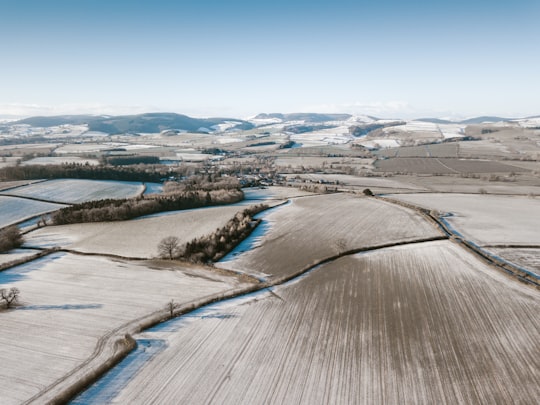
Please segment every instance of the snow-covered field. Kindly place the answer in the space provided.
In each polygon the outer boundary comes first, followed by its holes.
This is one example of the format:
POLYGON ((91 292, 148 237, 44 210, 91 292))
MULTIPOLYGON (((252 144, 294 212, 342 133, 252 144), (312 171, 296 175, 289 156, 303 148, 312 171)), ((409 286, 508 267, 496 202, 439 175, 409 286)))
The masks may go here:
POLYGON ((451 242, 445 241, 390 248, 347 257, 320 267, 298 280, 262 293, 214 305, 159 326, 137 336, 142 349, 127 358, 110 378, 81 398, 83 404, 213 403, 226 404, 251 403, 338 404, 410 404, 536 403, 540 395, 538 380, 539 359, 540 293, 511 279, 489 267, 451 242))
POLYGON ((349 142, 355 138, 351 135, 350 135, 348 126, 337 127, 323 130, 290 135, 290 139, 295 142, 305 147, 311 146, 315 146, 339 144, 344 144, 349 142))
POLYGON ((502 258, 508 261, 535 273, 536 275, 540 276, 540 248, 490 248, 489 251, 502 258))
POLYGON ((17 180, 15 181, 4 181, 0 182, 0 191, 2 191, 13 188, 22 186, 41 181, 42 180, 17 180))
POLYGON ((386 189, 407 189, 421 191, 426 189, 410 183, 391 178, 375 177, 359 177, 350 175, 334 174, 301 174, 299 175, 291 174, 286 176, 289 181, 297 178, 315 183, 334 184, 341 188, 348 186, 356 188, 360 188, 367 187, 375 189, 377 188, 386 189))
POLYGON ((314 194, 309 192, 301 190, 297 188, 291 187, 272 186, 268 187, 262 188, 257 187, 249 188, 244 188, 243 190, 246 201, 257 200, 261 200, 264 204, 264 200, 284 200, 292 198, 308 196, 312 196, 314 194))
POLYGON ((2 265, 21 259, 26 258, 35 254, 39 252, 38 250, 26 249, 13 249, 8 252, 4 253, 0 253, 0 265, 2 265))
POLYGON ((239 255, 231 260, 219 262, 217 266, 262 277, 276 278, 293 274, 318 261, 346 250, 373 246, 402 241, 407 241, 440 236, 440 232, 435 226, 413 211, 375 199, 355 196, 348 194, 331 194, 295 199, 289 204, 275 209, 263 219, 269 223, 269 231, 260 239, 259 247, 239 255))
POLYGON ((88 153, 92 153, 114 149, 120 149, 132 151, 137 150, 143 150, 155 148, 160 147, 155 145, 139 143, 140 144, 135 144, 124 142, 105 142, 101 143, 93 143, 71 144, 66 145, 62 146, 55 150, 55 153, 60 154, 88 153))
POLYGON ((180 151, 176 151, 175 155, 178 159, 182 161, 195 162, 202 162, 207 160, 216 158, 216 155, 209 154, 198 152, 200 151, 192 150, 184 150, 180 151))
POLYGON ((517 120, 517 122, 521 127, 528 128, 539 128, 540 126, 540 117, 536 116, 538 117, 533 117, 517 120))
POLYGON ((51 180, 9 190, 4 193, 10 195, 34 198, 61 203, 79 203, 87 201, 111 198, 123 198, 134 197, 138 195, 143 191, 143 187, 142 183, 132 182, 97 180, 65 179, 59 179, 57 180, 51 180))
POLYGON ((390 138, 385 138, 383 139, 374 139, 357 141, 356 143, 361 145, 369 149, 388 148, 392 148, 401 146, 399 140, 390 138))
POLYGON ((391 197, 444 213, 451 213, 452 215, 444 218, 452 227, 466 238, 480 245, 505 245, 509 244, 520 245, 540 244, 540 199, 517 196, 450 194, 425 194, 410 194, 388 195, 391 197))
POLYGON ((0 228, 10 225, 15 224, 30 218, 65 207, 65 205, 37 201, 14 197, 0 196, 0 228))
POLYGON ((177 236, 183 245, 195 238, 209 234, 226 224, 236 213, 245 209, 246 205, 231 205, 227 206, 212 207, 188 210, 168 212, 137 219, 125 221, 75 224, 56 226, 50 226, 36 230, 26 235, 26 245, 35 247, 46 248, 58 246, 82 252, 87 252, 118 255, 126 257, 149 258, 158 256, 157 246, 162 239, 168 236, 177 236))
POLYGON ((5 405, 22 403, 62 377, 90 356, 102 336, 121 325, 154 311, 164 309, 171 298, 177 303, 184 303, 202 297, 225 291, 240 285, 238 279, 199 268, 165 266, 159 267, 151 263, 122 261, 96 257, 80 256, 58 253, 0 273, 0 285, 20 288, 22 305, 15 309, 1 312, 0 345, 0 357, 2 361, 0 372, 0 402, 5 405))
POLYGON ((22 162, 22 165, 50 165, 73 164, 80 164, 84 165, 86 164, 94 166, 98 165, 99 161, 95 159, 87 159, 80 157, 70 157, 67 156, 63 157, 39 157, 31 159, 27 161, 22 162))
POLYGON ((163 192, 163 184, 159 183, 147 183, 149 182, 145 183, 146 188, 144 193, 145 195, 152 194, 159 194, 163 192))
POLYGON ((446 139, 449 138, 464 137, 464 130, 465 126, 458 124, 437 124, 429 122, 417 121, 410 121, 403 125, 394 126, 388 127, 383 130, 384 133, 401 132, 422 132, 439 133, 441 137, 446 139))

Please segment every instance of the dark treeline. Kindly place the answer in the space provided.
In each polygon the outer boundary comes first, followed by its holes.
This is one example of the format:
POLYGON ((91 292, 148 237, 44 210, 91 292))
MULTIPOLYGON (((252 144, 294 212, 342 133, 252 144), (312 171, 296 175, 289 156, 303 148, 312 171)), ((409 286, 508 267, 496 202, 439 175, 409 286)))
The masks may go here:
POLYGON ((14 225, 0 230, 0 253, 9 251, 9 250, 17 248, 21 246, 23 242, 23 237, 18 227, 14 225))
POLYGON ((156 156, 109 156, 105 158, 105 163, 115 166, 132 165, 141 164, 160 164, 160 159, 156 156))
POLYGON ((79 164, 64 164, 62 165, 27 165, 23 166, 7 167, 0 169, 0 180, 20 180, 43 179, 71 178, 78 179, 105 180, 133 181, 150 182, 159 182, 163 177, 168 175, 168 169, 166 168, 159 170, 154 169, 149 171, 144 169, 106 166, 95 166, 79 164))
POLYGON ((187 243, 181 258, 195 262, 201 262, 218 261, 232 250, 243 240, 248 237, 260 222, 260 219, 254 219, 254 215, 268 208, 267 205, 262 204, 248 208, 236 214, 225 226, 217 230, 213 233, 193 240, 187 243))
POLYGON ((236 189, 220 190, 201 191, 200 190, 179 192, 175 194, 149 196, 145 198, 127 199, 111 199, 92 201, 63 208, 52 215, 52 222, 57 225, 76 223, 112 221, 127 220, 146 215, 167 211, 182 210, 217 205, 229 204, 241 201, 244 197, 243 191, 236 189))
POLYGON ((240 189, 240 183, 236 177, 223 175, 219 174, 195 174, 183 179, 182 181, 169 181, 164 183, 163 192, 165 194, 196 190, 210 191, 213 190, 223 190, 240 189))

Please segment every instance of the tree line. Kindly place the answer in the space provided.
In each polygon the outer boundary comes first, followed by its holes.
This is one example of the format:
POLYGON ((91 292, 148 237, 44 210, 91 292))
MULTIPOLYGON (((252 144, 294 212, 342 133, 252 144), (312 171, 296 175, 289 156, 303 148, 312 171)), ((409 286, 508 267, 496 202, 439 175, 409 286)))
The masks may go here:
POLYGON ((148 170, 148 168, 124 167, 102 166, 94 166, 86 164, 75 164, 49 165, 31 165, 8 167, 0 168, 0 180, 21 180, 44 179, 70 178, 79 179, 104 180, 132 181, 151 182, 159 182, 165 177, 169 175, 168 169, 164 167, 159 169, 148 170))
POLYGON ((170 195, 152 195, 145 198, 117 199, 110 199, 91 201, 63 208, 53 214, 52 219, 53 224, 57 225, 77 223, 127 220, 146 215, 162 212, 198 208, 208 206, 230 204, 243 200, 245 194, 239 189, 220 189, 211 191, 196 190, 185 191, 170 195))
POLYGON ((231 251, 243 240, 248 237, 261 221, 261 219, 255 219, 254 216, 258 213, 268 208, 268 205, 260 204, 255 206, 248 208, 238 213, 223 227, 218 229, 211 234, 194 239, 187 243, 183 251, 178 253, 178 257, 187 260, 195 262, 207 262, 211 261, 215 262, 219 260, 231 251))

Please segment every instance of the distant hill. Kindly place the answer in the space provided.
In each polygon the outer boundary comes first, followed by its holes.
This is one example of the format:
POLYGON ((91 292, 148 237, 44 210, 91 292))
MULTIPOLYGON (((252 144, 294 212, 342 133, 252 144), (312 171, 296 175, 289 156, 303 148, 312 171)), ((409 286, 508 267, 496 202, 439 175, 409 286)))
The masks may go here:
POLYGON ((193 132, 202 130, 211 131, 212 126, 230 122, 239 123, 231 128, 244 130, 253 128, 252 124, 246 121, 229 118, 194 118, 184 115, 172 113, 147 113, 145 114, 118 116, 91 116, 87 115, 65 116, 41 117, 33 117, 17 121, 18 124, 26 124, 37 127, 48 127, 69 124, 73 125, 86 124, 89 126, 89 130, 103 132, 110 134, 133 133, 158 133, 165 130, 181 130, 193 132))
POLYGON ((292 113, 288 114, 276 113, 261 113, 254 117, 254 119, 279 119, 285 121, 303 121, 316 123, 317 122, 340 121, 345 121, 351 118, 353 116, 349 114, 331 114, 309 113, 292 113))
POLYGON ((482 116, 480 117, 476 117, 460 121, 459 123, 462 124, 479 124, 487 122, 491 122, 491 123, 495 122, 508 121, 511 119, 507 118, 506 118, 494 116, 482 116))
POLYGON ((13 123, 14 124, 24 124, 29 125, 35 127, 49 127, 63 125, 73 125, 88 124, 90 121, 102 118, 90 115, 64 115, 62 116, 40 116, 32 117, 20 120, 13 123))
POLYGON ((421 119, 416 119, 413 121, 428 122, 426 123, 441 124, 450 124, 454 123, 453 121, 435 118, 419 118, 421 119))

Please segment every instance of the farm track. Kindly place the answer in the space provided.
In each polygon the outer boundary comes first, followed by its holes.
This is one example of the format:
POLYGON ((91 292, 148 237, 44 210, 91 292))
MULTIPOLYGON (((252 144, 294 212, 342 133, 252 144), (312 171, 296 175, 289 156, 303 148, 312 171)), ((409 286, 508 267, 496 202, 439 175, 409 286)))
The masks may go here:
MULTIPOLYGON (((480 258, 484 261, 525 283, 535 286, 536 288, 540 288, 540 278, 539 276, 512 263, 492 254, 476 244, 470 241, 465 239, 449 226, 440 218, 427 209, 419 207, 413 204, 386 197, 377 196, 376 198, 398 205, 415 210, 431 221, 437 223, 439 226, 451 240, 462 245, 465 249, 470 251, 480 258)), ((534 248, 537 246, 531 246, 534 248)))
POLYGON ((444 167, 457 174, 458 174, 462 173, 448 166, 442 162, 439 158, 435 158, 437 162, 443 166, 444 167))

